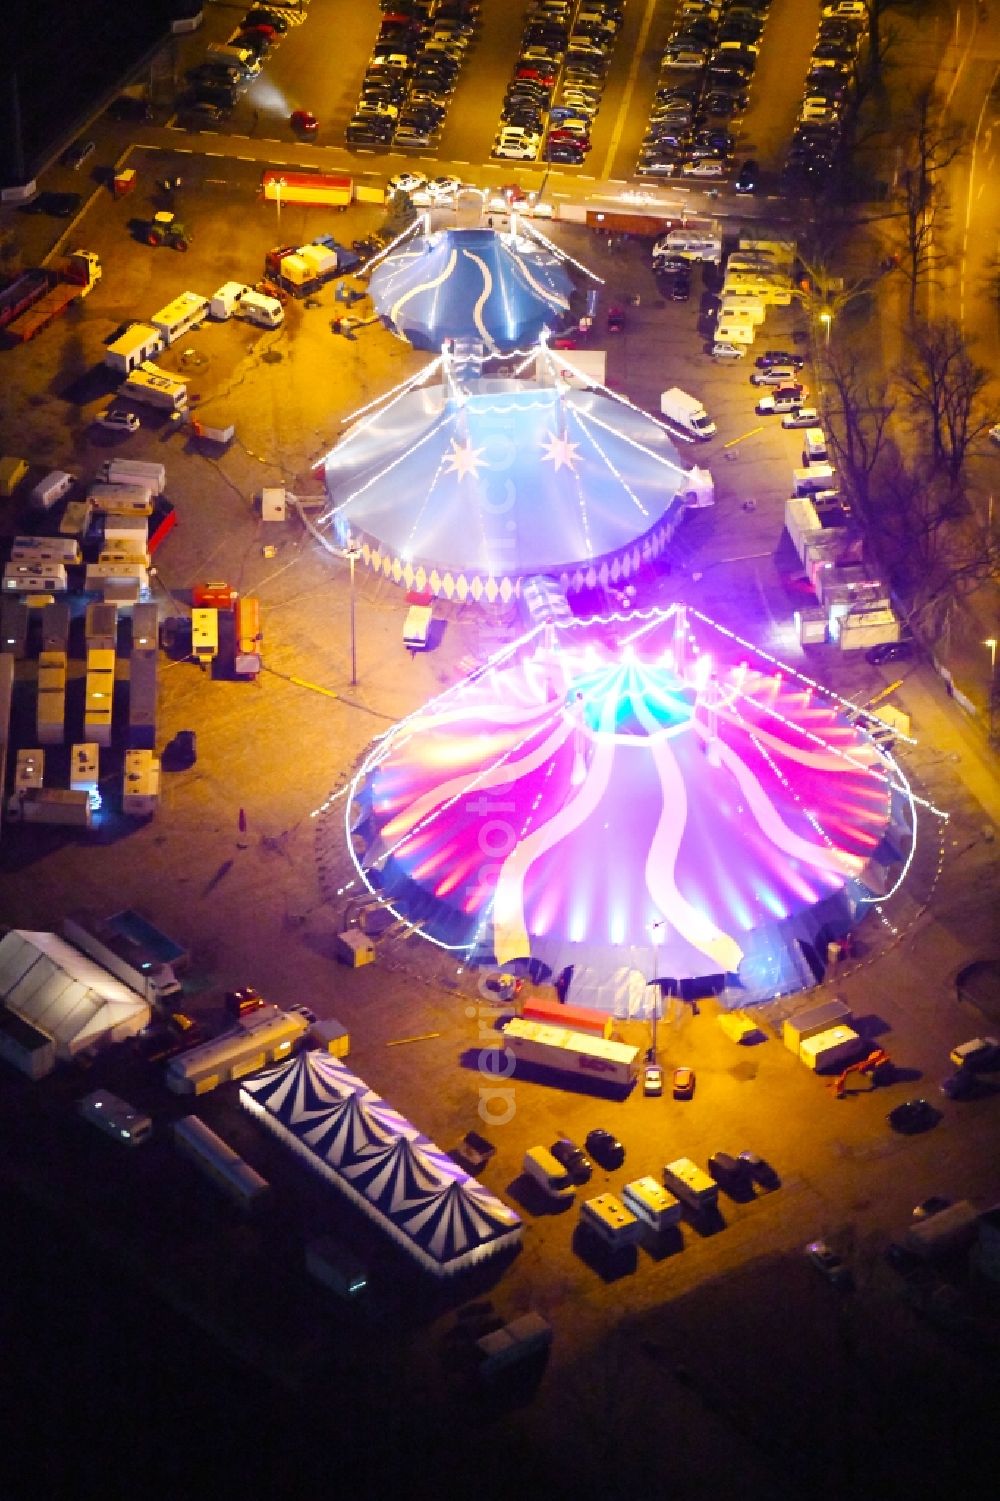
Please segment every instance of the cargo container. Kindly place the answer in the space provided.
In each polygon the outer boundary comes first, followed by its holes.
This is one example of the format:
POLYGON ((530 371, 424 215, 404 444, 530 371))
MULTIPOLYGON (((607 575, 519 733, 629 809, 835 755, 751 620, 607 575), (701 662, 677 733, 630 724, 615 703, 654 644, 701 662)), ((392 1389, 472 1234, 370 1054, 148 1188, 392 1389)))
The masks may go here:
POLYGON ((159 646, 159 611, 155 601, 136 605, 131 613, 131 649, 133 661, 138 653, 156 653, 159 646))
POLYGON ((83 791, 93 794, 97 792, 100 777, 99 768, 99 757, 100 747, 92 742, 72 745, 70 756, 70 788, 75 791, 83 791))
POLYGON ((637 1075, 639 1050, 632 1046, 537 1022, 515 1018, 501 1029, 505 1044, 517 1062, 546 1068, 563 1075, 605 1083, 624 1089, 630 1087, 637 1075))
POLYGON ((663 1171, 664 1185, 680 1200, 695 1211, 703 1210, 716 1206, 718 1198, 718 1184, 689 1158, 679 1158, 665 1165, 663 1171))
POLYGON ((106 348, 103 364, 112 370, 125 375, 160 354, 166 346, 161 331, 149 324, 137 323, 132 325, 106 348))
POLYGON ((319 173, 297 173, 281 170, 265 170, 262 175, 262 188, 265 201, 283 204, 320 204, 345 208, 350 204, 354 185, 350 177, 319 173))
MULTIPOLYGON (((62 745, 65 740, 65 688, 51 690, 38 695, 36 709, 36 739, 40 745, 62 745)), ((37 821, 61 821, 57 820, 47 820, 39 815, 37 821)))
POLYGON ((124 937, 108 923, 102 922, 86 914, 77 913, 63 919, 61 926, 62 936, 127 985, 151 1005, 162 1006, 180 994, 182 988, 171 966, 159 960, 139 944, 124 937))
POLYGON ((230 1147, 196 1116, 188 1115, 173 1124, 173 1137, 178 1150, 192 1161, 209 1179, 212 1183, 244 1209, 254 1209, 269 1193, 269 1184, 230 1147))
POLYGON ((41 618, 41 648, 42 652, 57 651, 65 654, 68 648, 71 618, 70 603, 58 600, 43 607, 41 618))

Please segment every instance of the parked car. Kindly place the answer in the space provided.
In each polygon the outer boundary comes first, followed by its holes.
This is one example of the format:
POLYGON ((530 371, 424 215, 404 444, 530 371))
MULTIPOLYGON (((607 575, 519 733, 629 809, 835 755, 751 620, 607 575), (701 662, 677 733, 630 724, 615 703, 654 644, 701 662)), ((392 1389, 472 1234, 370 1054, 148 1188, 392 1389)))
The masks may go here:
POLYGON ((780 1179, 776 1171, 768 1161, 752 1151, 747 1150, 739 1153, 739 1160, 744 1164, 752 1180, 760 1186, 767 1189, 773 1189, 780 1186, 780 1179))
POLYGON ((866 661, 872 665, 878 665, 892 661, 909 659, 913 654, 913 643, 908 638, 897 641, 880 643, 866 652, 866 661))
POLYGON ((782 416, 782 428, 807 428, 821 425, 821 419, 817 409, 805 406, 801 406, 782 416))
POLYGON ((805 361, 803 356, 783 350, 768 350, 754 360, 757 369, 766 370, 773 366, 791 366, 795 368, 800 368, 804 365, 805 361))
POLYGON ((953 1048, 949 1054, 950 1060, 956 1067, 964 1067, 974 1071, 1000 1068, 1000 1041, 991 1036, 975 1037, 953 1048))
POLYGON ((690 1099, 695 1091, 696 1077, 692 1068, 685 1066, 681 1066, 674 1069, 673 1080, 673 1094, 675 1099, 690 1099))
POLYGON ((93 155, 96 149, 96 144, 92 139, 73 143, 62 155, 60 161, 63 166, 77 170, 93 155))
POLYGON ((852 1279, 850 1271, 843 1259, 823 1240, 816 1240, 806 1244, 805 1253, 812 1265, 833 1285, 845 1289, 851 1286, 852 1279))
POLYGON ((389 178, 386 188, 390 194, 399 192, 409 194, 424 188, 427 183, 426 175, 420 172, 406 172, 396 174, 389 178))
POLYGON ((603 1128, 595 1128, 588 1133, 585 1139, 585 1146, 590 1155, 606 1170, 614 1170, 622 1165, 625 1155, 625 1147, 611 1132, 603 1128))
POLYGON ((552 1154, 556 1159, 569 1173, 575 1182, 584 1183, 592 1177, 592 1164, 582 1149, 569 1139, 560 1137, 551 1147, 552 1154))
POLYGON ((29 214, 44 214, 59 218, 71 218, 83 202, 81 193, 62 193, 51 191, 44 191, 39 193, 29 202, 23 205, 22 212, 29 214))
POLYGON ((713 358, 721 360, 736 360, 744 358, 746 354, 745 346, 724 342, 717 342, 712 345, 711 353, 713 358))
POLYGON ((310 111, 303 109, 297 109, 290 114, 289 121, 291 128, 303 134, 315 134, 319 128, 319 122, 316 116, 310 111))
POLYGON ((753 194, 756 190, 759 172, 756 161, 748 159, 741 168, 735 180, 735 189, 738 194, 753 194))
POLYGON ((118 410, 108 407, 94 418, 95 424, 109 430, 125 432, 131 434, 139 430, 141 426, 140 418, 130 411, 118 410))
POLYGON ((918 1222, 923 1221, 951 1206, 954 1201, 950 1197, 939 1195, 932 1195, 915 1206, 912 1212, 912 1218, 918 1222))
POLYGON ((657 1064, 647 1064, 643 1070, 643 1095, 648 1096, 661 1096, 663 1091, 663 1071, 657 1064))
POLYGON ((941 1119, 940 1113, 924 1098, 917 1098, 903 1102, 888 1113, 887 1120, 893 1129, 904 1134, 915 1134, 930 1129, 941 1119))
POLYGON ((248 11, 244 18, 244 23, 252 25, 261 24, 270 25, 276 32, 285 33, 289 28, 289 22, 280 12, 264 7, 255 7, 248 11))

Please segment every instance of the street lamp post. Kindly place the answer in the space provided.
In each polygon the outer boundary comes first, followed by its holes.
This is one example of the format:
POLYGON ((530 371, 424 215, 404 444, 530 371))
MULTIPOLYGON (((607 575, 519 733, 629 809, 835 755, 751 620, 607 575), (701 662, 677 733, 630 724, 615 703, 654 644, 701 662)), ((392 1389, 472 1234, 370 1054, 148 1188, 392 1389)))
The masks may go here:
POLYGON ((656 1062, 657 1048, 657 1025, 662 996, 662 987, 659 975, 659 953, 661 933, 665 926, 665 921, 662 919, 652 922, 651 929, 654 939, 654 973, 653 977, 654 995, 651 1047, 652 1061, 656 1062))
POLYGON ((997 650, 997 638, 988 638, 982 643, 989 648, 991 657, 991 669, 988 690, 988 744, 992 747, 994 734, 995 671, 997 650))
POLYGON ((346 552, 350 567, 350 632, 351 654, 351 676, 350 681, 352 686, 357 685, 356 644, 355 579, 355 566, 360 553, 360 548, 355 544, 351 544, 346 552))

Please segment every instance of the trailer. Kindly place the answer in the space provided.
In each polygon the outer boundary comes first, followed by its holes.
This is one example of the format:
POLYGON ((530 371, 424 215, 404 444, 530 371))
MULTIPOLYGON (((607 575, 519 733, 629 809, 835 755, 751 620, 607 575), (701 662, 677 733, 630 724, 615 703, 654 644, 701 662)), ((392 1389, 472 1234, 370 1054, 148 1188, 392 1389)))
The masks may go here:
POLYGON ((101 278, 103 272, 96 252, 77 250, 72 253, 58 270, 45 273, 46 288, 22 311, 5 325, 8 338, 26 343, 77 300, 87 296, 101 278))
POLYGON ((507 1323, 500 1329, 482 1336, 475 1342, 478 1362, 477 1373, 481 1381, 491 1381, 509 1368, 532 1357, 543 1359, 551 1346, 553 1335, 552 1326, 539 1313, 529 1312, 507 1323))
POLYGON ((153 314, 149 320, 151 326, 157 330, 166 345, 172 344, 200 326, 208 318, 210 305, 208 297, 186 290, 177 296, 173 301, 153 314))
POLYGON ((163 337, 158 329, 149 324, 137 323, 132 325, 106 348, 104 363, 110 369, 124 375, 160 354, 166 346, 163 337))
POLYGON ((351 204, 353 193, 353 181, 350 177, 320 173, 296 173, 283 170, 265 170, 262 175, 262 193, 265 201, 280 204, 324 205, 345 208, 351 204))
POLYGON ((262 669, 262 638, 259 600, 250 594, 238 597, 234 612, 234 671, 239 677, 256 677, 262 669))
POLYGON ((931 1261, 945 1258, 968 1249, 976 1239, 980 1215, 970 1202, 963 1199, 950 1204, 925 1218, 909 1225, 902 1236, 902 1244, 905 1250, 924 1261, 931 1261))
POLYGON ((138 483, 146 487, 155 496, 163 495, 166 483, 166 473, 165 466, 159 463, 132 459, 115 458, 103 463, 98 472, 98 479, 108 484, 117 485, 138 483))
POLYGON ((44 270, 32 269, 23 272, 0 291, 0 330, 4 329, 25 310, 29 308, 43 296, 51 285, 50 278, 44 270))
POLYGON ((223 1082, 234 1081, 261 1070, 269 1063, 284 1061, 303 1037, 311 1025, 299 1011, 285 1012, 273 1005, 266 1005, 244 1014, 232 1029, 177 1056, 168 1063, 166 1074, 167 1087, 176 1093, 200 1095, 215 1089, 223 1082))
POLYGON ((218 654, 218 610, 214 608, 193 608, 191 616, 192 644, 192 654, 199 663, 210 665, 218 654))
POLYGON ((152 1118, 139 1111, 118 1096, 106 1090, 96 1090, 78 1100, 77 1107, 81 1115, 104 1132, 130 1146, 140 1145, 150 1138, 153 1128, 152 1118))
POLYGON ((611 1038, 613 1022, 612 1016, 608 1013, 584 1007, 574 1006, 540 998, 531 998, 522 1006, 523 1019, 538 1021, 579 1032, 583 1032, 607 1039, 611 1038))
POLYGON ((505 1045, 517 1063, 538 1066, 566 1076, 598 1081, 626 1089, 634 1083, 638 1069, 639 1048, 536 1021, 514 1018, 501 1029, 505 1045))
POLYGON ((148 362, 144 362, 129 372, 124 382, 118 388, 118 394, 154 407, 174 411, 184 411, 188 404, 187 381, 164 373, 148 362))
POLYGON ((863 1051, 865 1046, 857 1032, 844 1025, 836 1025, 802 1040, 799 1050, 799 1060, 815 1071, 838 1067, 859 1056, 863 1051))
POLYGON ((192 1161, 212 1183, 244 1209, 251 1210, 269 1194, 269 1183, 195 1115, 188 1115, 174 1122, 173 1137, 178 1150, 192 1161))
POLYGON ((798 1057, 802 1042, 837 1025, 846 1025, 852 1018, 851 1007, 838 997, 829 1001, 808 1007, 784 1020, 782 1028, 782 1039, 785 1046, 798 1057))

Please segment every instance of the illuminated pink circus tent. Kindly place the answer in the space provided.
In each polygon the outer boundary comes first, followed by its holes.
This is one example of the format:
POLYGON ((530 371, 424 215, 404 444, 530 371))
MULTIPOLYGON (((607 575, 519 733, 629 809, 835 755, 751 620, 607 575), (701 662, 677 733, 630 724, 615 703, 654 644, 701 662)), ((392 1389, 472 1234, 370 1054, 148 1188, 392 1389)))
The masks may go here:
POLYGON ((690 608, 672 607, 615 623, 579 622, 541 628, 387 733, 375 744, 350 789, 346 828, 358 871, 371 890, 430 939, 475 964, 534 965, 555 975, 570 966, 610 982, 623 971, 679 985, 709 979, 742 999, 759 999, 815 983, 809 958, 853 926, 902 881, 912 851, 913 801, 896 762, 847 716, 850 706, 690 608))
POLYGON ((328 507, 320 519, 343 545, 356 543, 367 566, 404 586, 455 599, 511 600, 527 575, 549 574, 570 590, 625 580, 664 550, 687 507, 713 503, 712 476, 682 460, 671 436, 659 422, 605 388, 583 389, 567 384, 544 344, 521 363, 534 366, 534 377, 456 380, 452 356, 446 351, 415 379, 359 417, 325 461, 328 507), (440 370, 441 383, 426 383, 440 370))

